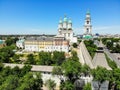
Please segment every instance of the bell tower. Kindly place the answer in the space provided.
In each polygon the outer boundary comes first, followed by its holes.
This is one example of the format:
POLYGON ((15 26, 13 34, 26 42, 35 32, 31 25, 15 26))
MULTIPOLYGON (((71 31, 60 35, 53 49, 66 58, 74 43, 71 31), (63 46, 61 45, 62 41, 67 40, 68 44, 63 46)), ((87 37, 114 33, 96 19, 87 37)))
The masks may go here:
POLYGON ((84 29, 84 34, 87 35, 92 35, 92 27, 91 22, 90 11, 88 10, 86 14, 85 22, 84 29))

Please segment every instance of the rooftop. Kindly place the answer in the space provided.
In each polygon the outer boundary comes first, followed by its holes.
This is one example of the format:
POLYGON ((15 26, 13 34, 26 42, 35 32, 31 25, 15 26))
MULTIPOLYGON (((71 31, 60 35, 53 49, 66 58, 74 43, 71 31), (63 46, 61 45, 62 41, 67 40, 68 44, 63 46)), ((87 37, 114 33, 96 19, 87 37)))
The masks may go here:
POLYGON ((5 41, 4 40, 0 40, 0 44, 4 44, 5 41))

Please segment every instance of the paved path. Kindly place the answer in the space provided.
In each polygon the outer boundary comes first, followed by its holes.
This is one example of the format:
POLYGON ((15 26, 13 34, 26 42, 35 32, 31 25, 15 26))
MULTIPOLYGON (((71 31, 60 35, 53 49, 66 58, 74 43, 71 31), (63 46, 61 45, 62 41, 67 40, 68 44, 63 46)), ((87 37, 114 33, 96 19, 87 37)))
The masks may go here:
MULTIPOLYGON (((53 66, 48 66, 36 65, 30 65, 32 66, 31 71, 35 71, 46 72, 52 72, 53 66)), ((3 63, 5 67, 7 66, 11 66, 9 67, 14 68, 15 66, 19 66, 17 67, 21 68, 25 65, 23 64, 15 64, 7 63, 3 63)))
MULTIPOLYGON (((111 69, 108 64, 104 53, 103 49, 102 50, 98 50, 98 53, 97 51, 92 61, 93 64, 95 68, 98 66, 100 66, 106 68, 106 69, 111 70, 111 69)), ((102 41, 100 41, 98 47, 98 48, 102 48, 104 47, 102 41)))
POLYGON ((98 66, 104 67, 105 68, 109 70, 111 70, 111 69, 108 64, 105 56, 104 53, 96 53, 93 59, 93 61, 92 61, 95 68, 98 66))

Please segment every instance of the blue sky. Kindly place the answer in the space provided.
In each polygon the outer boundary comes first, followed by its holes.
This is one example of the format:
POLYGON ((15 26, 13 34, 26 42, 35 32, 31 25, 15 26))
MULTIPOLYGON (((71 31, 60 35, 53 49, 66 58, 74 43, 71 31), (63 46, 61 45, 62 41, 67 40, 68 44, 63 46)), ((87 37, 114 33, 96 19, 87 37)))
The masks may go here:
POLYGON ((0 34, 56 34, 57 32, 57 30, 58 22, 61 17, 63 18, 65 14, 66 14, 69 19, 70 17, 73 23, 73 27, 75 34, 82 34, 84 28, 83 28, 86 11, 89 9, 91 14, 92 23, 93 29, 93 33, 108 34, 120 34, 120 0, 0 0, 0 34))

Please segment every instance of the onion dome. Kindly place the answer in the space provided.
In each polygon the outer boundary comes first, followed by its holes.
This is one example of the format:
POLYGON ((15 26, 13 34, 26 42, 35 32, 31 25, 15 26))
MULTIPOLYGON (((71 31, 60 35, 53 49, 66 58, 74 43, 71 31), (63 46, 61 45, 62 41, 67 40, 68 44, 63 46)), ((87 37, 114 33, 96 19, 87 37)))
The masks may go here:
POLYGON ((72 20, 70 18, 68 22, 70 25, 72 22, 72 20))
POLYGON ((65 16, 63 20, 64 22, 68 22, 68 18, 65 16))
POLYGON ((62 19, 60 19, 59 22, 59 24, 62 24, 62 19))

